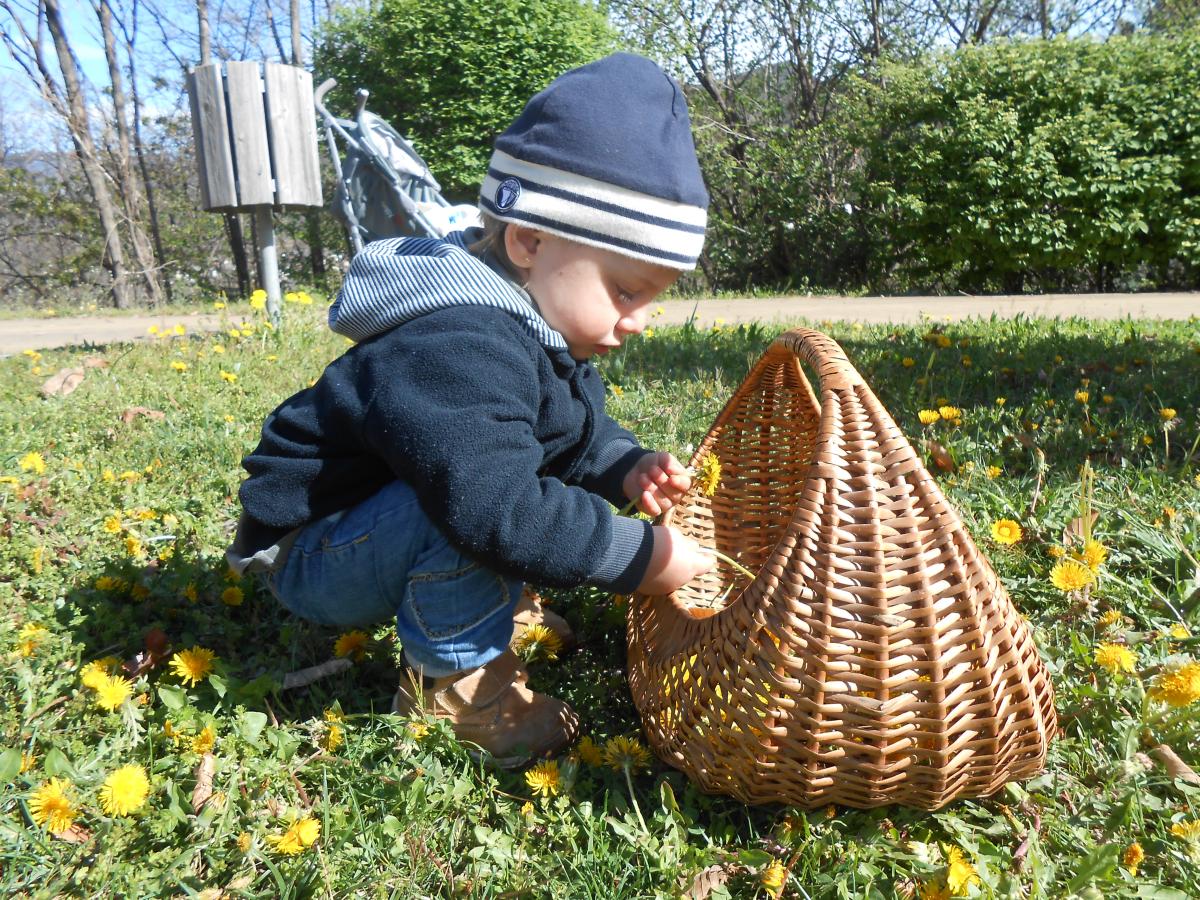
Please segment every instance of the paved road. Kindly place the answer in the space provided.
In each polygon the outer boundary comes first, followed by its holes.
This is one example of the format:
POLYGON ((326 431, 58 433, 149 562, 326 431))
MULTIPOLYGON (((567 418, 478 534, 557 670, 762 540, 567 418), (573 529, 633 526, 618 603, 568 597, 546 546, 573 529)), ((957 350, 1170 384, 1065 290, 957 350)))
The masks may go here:
MULTIPOLYGON (((926 316, 960 319, 978 316, 1079 316, 1099 319, 1142 318, 1184 319, 1200 315, 1200 292, 1184 293, 1098 294, 1060 294, 972 297, 866 297, 813 296, 720 300, 671 300, 662 302, 663 314, 654 318, 657 324, 682 324, 694 314, 697 326, 710 326, 720 319, 729 324, 753 321, 772 322, 841 320, 845 321, 914 323, 926 316)), ((163 330, 182 322, 190 331, 219 329, 220 317, 209 314, 179 316, 141 315, 137 316, 0 319, 0 356, 28 349, 44 349, 89 343, 100 344, 145 338, 151 325, 163 330)))

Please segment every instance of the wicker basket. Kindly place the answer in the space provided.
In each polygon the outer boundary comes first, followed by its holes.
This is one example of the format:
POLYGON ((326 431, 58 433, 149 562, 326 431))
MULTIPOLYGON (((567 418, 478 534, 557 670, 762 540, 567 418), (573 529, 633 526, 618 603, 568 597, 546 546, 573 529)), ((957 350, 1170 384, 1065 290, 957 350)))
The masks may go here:
POLYGON ((1052 688, 1023 618, 906 438, 834 341, 814 330, 796 329, 778 337, 726 405, 691 462, 697 466, 712 452, 722 464, 721 483, 711 498, 696 488, 662 519, 706 546, 715 547, 758 574, 752 581, 725 564, 668 597, 634 596, 628 610, 629 669, 632 694, 655 752, 709 792, 729 794, 751 804, 777 802, 811 808, 833 803, 862 808, 896 803, 933 810, 958 797, 984 796, 1040 770, 1056 726, 1052 688), (819 402, 801 368, 802 359, 819 374, 819 402))

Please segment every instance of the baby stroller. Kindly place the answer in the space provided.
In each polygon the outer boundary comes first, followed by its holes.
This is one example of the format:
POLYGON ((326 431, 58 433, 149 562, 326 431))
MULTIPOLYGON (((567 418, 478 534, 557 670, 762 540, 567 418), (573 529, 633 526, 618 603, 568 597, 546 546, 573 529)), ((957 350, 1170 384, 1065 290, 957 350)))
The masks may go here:
POLYGON ((381 238, 412 235, 440 238, 451 232, 480 224, 477 207, 471 205, 453 205, 440 194, 440 186, 412 145, 380 117, 364 109, 370 92, 361 88, 356 93, 357 107, 353 120, 336 118, 324 106, 324 97, 337 83, 329 78, 317 88, 314 95, 315 108, 323 118, 325 136, 334 170, 340 173, 330 210, 344 223, 355 253, 360 252, 364 244, 381 238), (340 157, 337 142, 340 137, 344 147, 344 158, 340 157))

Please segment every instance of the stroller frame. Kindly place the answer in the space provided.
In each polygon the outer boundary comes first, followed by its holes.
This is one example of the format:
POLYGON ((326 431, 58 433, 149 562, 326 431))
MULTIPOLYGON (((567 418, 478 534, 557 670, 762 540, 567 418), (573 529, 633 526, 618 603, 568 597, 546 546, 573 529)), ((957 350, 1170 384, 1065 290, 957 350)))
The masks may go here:
POLYGON ((440 220, 453 221, 455 206, 442 196, 440 186, 414 147, 382 118, 365 110, 370 91, 360 88, 355 92, 356 108, 353 120, 336 117, 324 106, 324 97, 337 83, 330 77, 314 91, 314 104, 323 121, 325 139, 334 170, 338 175, 331 211, 342 220, 355 254, 361 252, 364 244, 376 239, 404 234, 404 227, 429 237, 440 238, 456 228, 441 227, 440 220), (367 211, 386 217, 395 230, 388 234, 370 227, 355 208, 355 186, 365 174, 364 167, 372 169, 387 193, 386 197, 360 195, 367 211), (345 148, 344 157, 338 152, 337 139, 342 141, 345 148), (435 215, 442 209, 448 210, 447 216, 435 215))

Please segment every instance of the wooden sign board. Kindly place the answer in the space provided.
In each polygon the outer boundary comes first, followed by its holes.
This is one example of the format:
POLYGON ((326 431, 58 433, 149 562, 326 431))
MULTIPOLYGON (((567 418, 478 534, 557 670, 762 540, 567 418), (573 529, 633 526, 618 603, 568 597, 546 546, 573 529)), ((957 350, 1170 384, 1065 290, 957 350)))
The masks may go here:
POLYGON ((266 206, 283 207, 319 207, 323 205, 311 74, 300 68, 273 63, 264 63, 231 61, 196 67, 187 77, 201 194, 201 208, 208 211, 235 212, 266 206))

